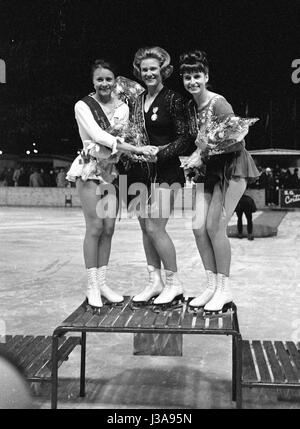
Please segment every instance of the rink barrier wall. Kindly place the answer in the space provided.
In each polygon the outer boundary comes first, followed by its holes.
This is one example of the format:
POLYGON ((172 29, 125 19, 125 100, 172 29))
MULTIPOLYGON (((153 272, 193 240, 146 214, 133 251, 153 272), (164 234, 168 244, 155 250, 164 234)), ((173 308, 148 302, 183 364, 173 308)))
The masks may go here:
MULTIPOLYGON (((71 196, 72 203, 72 207, 81 207, 81 205, 76 188, 67 188, 45 187, 38 188, 28 187, 0 187, 0 206, 32 206, 65 207, 66 199, 69 200, 71 196)), ((265 189, 249 189, 246 193, 253 198, 258 209, 261 209, 265 207, 265 189)), ((184 198, 188 198, 188 202, 184 202, 186 207, 191 207, 192 192, 194 191, 189 187, 184 190, 184 198)), ((180 201, 176 200, 176 207, 180 208, 180 201)))

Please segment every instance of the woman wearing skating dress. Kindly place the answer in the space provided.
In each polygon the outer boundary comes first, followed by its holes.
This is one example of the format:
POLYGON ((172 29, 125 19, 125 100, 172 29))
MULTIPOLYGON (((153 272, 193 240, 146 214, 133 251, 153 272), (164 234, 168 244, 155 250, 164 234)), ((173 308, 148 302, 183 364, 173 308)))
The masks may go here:
MULTIPOLYGON (((252 158, 245 148, 243 137, 247 134, 249 128, 245 128, 227 152, 206 157, 207 147, 205 141, 198 141, 196 150, 185 163, 184 168, 189 169, 196 167, 205 168, 204 179, 204 195, 199 186, 196 195, 196 218, 193 228, 196 243, 206 272, 207 282, 201 294, 192 300, 189 305, 193 308, 203 307, 206 312, 221 310, 224 305, 231 303, 233 299, 229 284, 231 257, 231 248, 226 229, 230 219, 238 203, 246 188, 247 181, 254 180, 260 175, 252 158)), ((180 73, 182 77, 184 88, 193 96, 187 105, 187 112, 190 134, 195 142, 202 127, 208 127, 213 117, 224 118, 234 115, 232 108, 223 96, 208 90, 209 70, 205 52, 197 50, 180 55, 180 73)))
POLYGON ((86 296, 88 304, 95 309, 101 309, 103 296, 108 302, 119 303, 123 301, 123 297, 118 293, 112 290, 106 283, 106 272, 111 250, 111 242, 114 231, 118 201, 114 197, 115 210, 108 216, 102 216, 98 209, 102 196, 101 188, 108 183, 113 184, 118 174, 116 166, 120 152, 129 152, 148 156, 157 154, 157 149, 150 146, 140 148, 124 142, 124 139, 112 135, 108 132, 112 126, 116 128, 128 121, 129 110, 127 105, 114 96, 115 76, 115 70, 113 65, 107 61, 101 59, 95 61, 92 67, 92 79, 95 92, 82 99, 75 104, 75 116, 78 126, 80 136, 83 142, 83 151, 74 161, 67 175, 67 180, 76 181, 76 185, 81 202, 86 224, 86 229, 83 248, 84 257, 88 280, 86 296))
POLYGON ((133 116, 136 123, 148 144, 156 146, 159 150, 156 163, 141 163, 133 165, 128 172, 128 183, 143 182, 149 189, 152 182, 160 187, 151 193, 152 198, 155 192, 156 201, 161 197, 162 204, 158 205, 157 212, 145 217, 138 217, 143 236, 143 242, 149 275, 149 282, 144 289, 133 298, 133 302, 141 304, 147 303, 152 300, 155 305, 162 306, 172 303, 176 304, 183 299, 183 286, 177 275, 177 268, 176 253, 174 245, 166 230, 166 226, 174 203, 175 192, 169 189, 174 184, 180 188, 185 182, 184 174, 180 166, 179 156, 184 152, 186 145, 186 127, 183 115, 183 100, 181 96, 165 86, 165 80, 171 75, 173 68, 170 64, 170 55, 161 47, 140 48, 136 53, 133 62, 135 76, 145 84, 147 90, 139 96, 135 105, 133 116), (162 264, 165 271, 165 284, 161 274, 162 264), (170 210, 160 210, 165 204, 170 210))

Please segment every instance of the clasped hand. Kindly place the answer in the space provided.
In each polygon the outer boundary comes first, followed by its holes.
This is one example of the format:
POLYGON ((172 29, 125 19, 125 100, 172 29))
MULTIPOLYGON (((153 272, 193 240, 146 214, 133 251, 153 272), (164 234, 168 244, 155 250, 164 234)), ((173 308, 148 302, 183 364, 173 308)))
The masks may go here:
POLYGON ((142 146, 137 148, 137 150, 135 154, 132 154, 132 158, 140 161, 155 162, 157 161, 157 157, 156 156, 159 150, 159 148, 155 146, 147 145, 146 146, 142 146))
POLYGON ((191 169, 196 167, 200 167, 203 163, 201 156, 201 152, 198 148, 196 151, 194 151, 190 157, 182 162, 181 167, 186 170, 191 169))
POLYGON ((156 157, 157 154, 159 150, 159 148, 155 146, 147 145, 145 146, 143 146, 139 147, 139 152, 138 150, 137 154, 143 155, 147 157, 156 157))

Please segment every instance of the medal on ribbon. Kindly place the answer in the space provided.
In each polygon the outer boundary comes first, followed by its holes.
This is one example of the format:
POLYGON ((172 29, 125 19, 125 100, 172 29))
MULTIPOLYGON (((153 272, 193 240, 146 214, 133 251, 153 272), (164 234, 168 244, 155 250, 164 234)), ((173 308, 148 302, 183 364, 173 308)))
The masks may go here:
POLYGON ((156 121, 158 116, 157 115, 158 107, 154 107, 152 110, 153 114, 152 113, 151 119, 152 121, 156 121))

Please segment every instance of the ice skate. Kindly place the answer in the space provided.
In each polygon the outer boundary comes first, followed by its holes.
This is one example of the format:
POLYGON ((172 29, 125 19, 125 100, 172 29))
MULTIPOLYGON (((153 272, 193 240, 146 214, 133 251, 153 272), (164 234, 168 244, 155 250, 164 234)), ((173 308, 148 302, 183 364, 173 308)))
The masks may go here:
POLYGON ((164 285, 161 275, 161 270, 150 265, 148 265, 149 281, 146 287, 138 294, 132 298, 132 304, 137 307, 140 307, 146 305, 152 304, 154 299, 163 291, 164 285))
POLYGON ((103 305, 101 297, 99 288, 97 282, 97 268, 89 268, 91 269, 87 269, 88 281, 86 296, 86 299, 87 309, 91 308, 95 313, 100 313, 100 309, 103 305))
POLYGON ((193 310, 193 311, 201 309, 211 300, 216 290, 217 284, 217 275, 211 271, 210 270, 206 270, 207 284, 207 286, 205 290, 198 296, 193 299, 189 302, 189 309, 193 310))
POLYGON ((98 286, 100 290, 101 298, 102 298, 104 303, 106 304, 110 304, 121 305, 124 301, 124 300, 123 296, 112 290, 106 283, 106 276, 107 266, 103 266, 97 269, 97 278, 98 286))
POLYGON ((163 290, 160 294, 153 302, 155 310, 164 311, 169 309, 181 307, 184 301, 183 290, 182 284, 178 278, 177 273, 167 270, 166 271, 166 282, 165 286, 163 290))
POLYGON ((212 298, 204 307, 205 316, 222 314, 227 311, 231 307, 233 303, 233 299, 231 291, 229 285, 229 278, 223 274, 217 273, 217 284, 216 291, 212 298))

